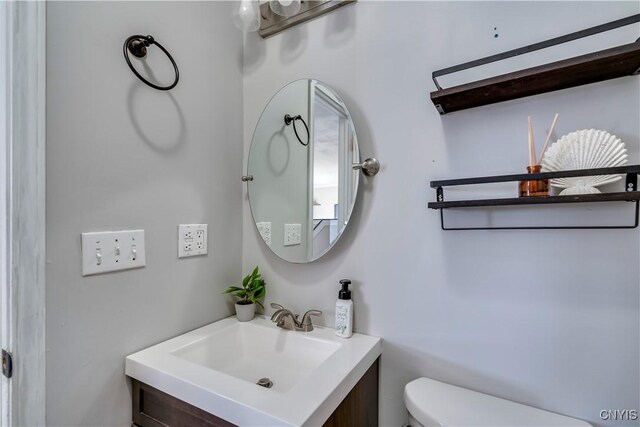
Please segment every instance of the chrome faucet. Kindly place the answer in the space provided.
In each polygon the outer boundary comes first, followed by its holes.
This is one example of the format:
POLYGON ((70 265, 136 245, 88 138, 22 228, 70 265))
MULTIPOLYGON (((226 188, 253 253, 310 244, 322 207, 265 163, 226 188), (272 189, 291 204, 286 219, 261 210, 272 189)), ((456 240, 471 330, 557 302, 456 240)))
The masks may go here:
POLYGON ((313 325, 311 320, 311 316, 319 316, 323 313, 318 310, 310 310, 305 313, 301 321, 299 319, 299 315, 292 312, 279 304, 271 303, 271 307, 276 310, 270 319, 280 328, 297 331, 308 332, 313 331, 313 325))

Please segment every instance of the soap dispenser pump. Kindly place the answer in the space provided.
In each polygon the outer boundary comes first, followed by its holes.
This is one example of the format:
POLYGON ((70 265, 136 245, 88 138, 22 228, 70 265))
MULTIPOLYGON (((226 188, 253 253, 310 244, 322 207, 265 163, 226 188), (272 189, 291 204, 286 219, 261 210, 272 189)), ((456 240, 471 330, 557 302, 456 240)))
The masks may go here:
POLYGON ((351 291, 349 288, 351 281, 347 279, 342 279, 340 283, 342 287, 338 294, 338 299, 336 303, 335 318, 335 331, 336 335, 345 338, 351 337, 353 332, 353 302, 351 299, 351 291))

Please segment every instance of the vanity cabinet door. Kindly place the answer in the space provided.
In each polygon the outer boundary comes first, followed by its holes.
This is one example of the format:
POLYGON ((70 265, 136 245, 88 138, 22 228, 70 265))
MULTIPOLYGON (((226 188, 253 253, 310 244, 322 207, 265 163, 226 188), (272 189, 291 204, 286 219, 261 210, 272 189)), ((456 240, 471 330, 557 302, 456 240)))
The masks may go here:
POLYGON ((133 427, 232 427, 235 425, 171 396, 163 392, 136 380, 132 378, 133 392, 133 427))
POLYGON ((323 427, 378 427, 379 368, 379 357, 345 398, 338 407, 324 424, 323 427))

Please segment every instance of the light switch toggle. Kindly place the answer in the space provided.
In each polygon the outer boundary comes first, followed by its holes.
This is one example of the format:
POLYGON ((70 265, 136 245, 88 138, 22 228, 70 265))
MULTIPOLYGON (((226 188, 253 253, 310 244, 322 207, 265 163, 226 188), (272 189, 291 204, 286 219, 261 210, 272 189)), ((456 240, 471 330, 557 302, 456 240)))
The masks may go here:
POLYGON ((86 233, 82 233, 82 273, 84 276, 109 272, 113 271, 144 267, 145 265, 145 245, 144 230, 128 230, 121 231, 86 233))

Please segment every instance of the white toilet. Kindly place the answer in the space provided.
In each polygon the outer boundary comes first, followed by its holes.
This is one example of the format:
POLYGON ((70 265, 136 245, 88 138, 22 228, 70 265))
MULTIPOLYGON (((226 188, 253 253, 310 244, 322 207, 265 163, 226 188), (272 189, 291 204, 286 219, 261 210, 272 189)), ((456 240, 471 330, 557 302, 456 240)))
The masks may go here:
POLYGON ((586 422, 503 399, 427 378, 419 378, 405 385, 404 398, 405 405, 410 415, 409 423, 410 427, 479 426, 490 426, 494 427, 503 426, 552 426, 556 427, 565 426, 592 426, 586 422))

